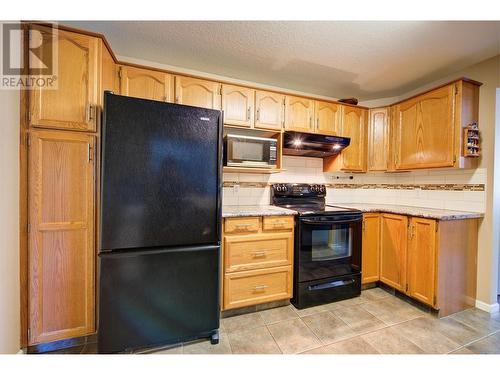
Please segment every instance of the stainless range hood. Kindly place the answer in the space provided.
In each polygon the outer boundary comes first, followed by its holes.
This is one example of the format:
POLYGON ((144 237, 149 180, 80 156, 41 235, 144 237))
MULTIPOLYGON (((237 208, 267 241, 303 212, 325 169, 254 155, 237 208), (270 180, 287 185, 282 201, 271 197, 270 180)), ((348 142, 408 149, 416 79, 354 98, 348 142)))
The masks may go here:
POLYGON ((350 144, 350 138, 305 133, 290 131, 285 131, 284 136, 283 155, 288 155, 314 157, 318 157, 323 158, 335 155, 339 153, 350 144))

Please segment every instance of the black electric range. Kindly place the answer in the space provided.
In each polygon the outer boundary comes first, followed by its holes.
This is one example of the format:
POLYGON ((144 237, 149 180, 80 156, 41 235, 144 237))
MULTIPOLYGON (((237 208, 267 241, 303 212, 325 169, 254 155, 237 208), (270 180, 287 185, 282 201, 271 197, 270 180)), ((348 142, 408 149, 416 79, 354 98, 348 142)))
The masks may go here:
POLYGON ((326 186, 318 184, 274 184, 271 190, 271 204, 298 211, 295 224, 294 263, 294 294, 291 302, 298 308, 303 308, 359 296, 361 292, 361 251, 362 229, 362 212, 357 210, 328 205, 325 200, 326 194, 326 186))

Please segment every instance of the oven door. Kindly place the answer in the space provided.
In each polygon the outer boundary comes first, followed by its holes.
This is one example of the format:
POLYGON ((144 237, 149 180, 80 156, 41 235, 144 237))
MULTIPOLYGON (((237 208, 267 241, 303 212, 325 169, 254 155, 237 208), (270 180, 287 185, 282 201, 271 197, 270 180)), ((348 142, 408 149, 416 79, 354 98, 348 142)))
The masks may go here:
POLYGON ((312 281, 326 278, 349 275, 359 273, 361 268, 362 214, 349 215, 305 217, 299 219, 299 233, 297 246, 296 261, 298 265, 298 282, 312 281))

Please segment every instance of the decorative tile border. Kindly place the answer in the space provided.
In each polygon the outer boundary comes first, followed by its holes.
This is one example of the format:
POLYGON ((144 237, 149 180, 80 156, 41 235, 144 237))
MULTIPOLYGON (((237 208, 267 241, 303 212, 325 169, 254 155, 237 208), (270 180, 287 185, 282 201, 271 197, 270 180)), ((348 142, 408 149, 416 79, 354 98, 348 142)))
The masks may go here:
POLYGON ((406 190, 434 190, 457 191, 485 191, 485 184, 327 184, 328 187, 336 189, 383 189, 406 190))
POLYGON ((223 183, 223 187, 232 187, 237 185, 241 188, 265 188, 272 185, 266 182, 240 182, 230 181, 226 181, 224 182, 223 183))
MULTIPOLYGON (((335 189, 383 189, 406 190, 433 190, 456 191, 485 191, 485 184, 340 184, 330 184, 332 183, 326 185, 327 187, 335 189)), ((238 185, 242 188, 265 188, 273 184, 264 182, 247 182, 225 181, 222 187, 231 187, 238 185)))

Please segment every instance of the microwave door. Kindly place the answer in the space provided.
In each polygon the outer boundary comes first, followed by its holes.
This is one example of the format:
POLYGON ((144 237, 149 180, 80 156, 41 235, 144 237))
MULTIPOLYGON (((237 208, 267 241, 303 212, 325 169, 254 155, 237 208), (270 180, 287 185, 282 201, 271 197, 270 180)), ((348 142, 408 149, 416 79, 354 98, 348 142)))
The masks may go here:
POLYGON ((249 167, 274 168, 276 164, 276 147, 274 139, 265 139, 254 137, 228 137, 226 142, 227 152, 226 166, 249 167))

